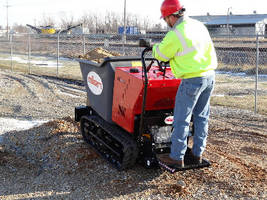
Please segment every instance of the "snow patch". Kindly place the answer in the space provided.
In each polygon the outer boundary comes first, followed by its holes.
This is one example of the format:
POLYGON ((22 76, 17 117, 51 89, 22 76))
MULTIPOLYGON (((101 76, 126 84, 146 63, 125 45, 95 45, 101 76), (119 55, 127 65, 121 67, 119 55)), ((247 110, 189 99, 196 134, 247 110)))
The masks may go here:
MULTIPOLYGON (((57 62, 45 60, 33 60, 33 58, 30 62, 30 64, 35 66, 42 67, 46 67, 50 68, 51 67, 57 67, 57 62)), ((12 61, 15 61, 19 63, 26 64, 30 61, 24 59, 20 57, 12 57, 12 61)), ((10 56, 9 58, 1 58, 1 60, 5 60, 9 61, 11 60, 10 56)), ((63 64, 62 63, 58 63, 59 67, 63 67, 63 64)))
POLYGON ((215 97, 224 97, 226 95, 222 94, 215 94, 211 96, 215 97))
POLYGON ((39 126, 47 122, 48 121, 34 120, 20 120, 8 118, 0 118, 0 145, 3 141, 3 134, 7 132, 16 130, 17 131, 26 130, 34 127, 39 126))

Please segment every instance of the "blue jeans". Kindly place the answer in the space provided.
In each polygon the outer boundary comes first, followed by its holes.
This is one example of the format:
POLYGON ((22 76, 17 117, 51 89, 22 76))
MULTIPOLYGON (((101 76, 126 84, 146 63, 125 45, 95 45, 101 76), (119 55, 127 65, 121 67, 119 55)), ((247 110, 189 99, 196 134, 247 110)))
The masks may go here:
POLYGON ((215 80, 215 75, 210 75, 206 77, 200 77, 185 79, 183 79, 180 85, 176 95, 174 111, 174 115, 173 130, 171 138, 171 149, 170 158, 177 160, 182 160, 184 156, 187 149, 187 140, 189 132, 189 127, 192 115, 193 113, 194 132, 192 153, 196 156, 201 156, 204 151, 206 146, 206 142, 208 134, 208 124, 210 109, 210 99, 212 92, 214 88, 215 80))

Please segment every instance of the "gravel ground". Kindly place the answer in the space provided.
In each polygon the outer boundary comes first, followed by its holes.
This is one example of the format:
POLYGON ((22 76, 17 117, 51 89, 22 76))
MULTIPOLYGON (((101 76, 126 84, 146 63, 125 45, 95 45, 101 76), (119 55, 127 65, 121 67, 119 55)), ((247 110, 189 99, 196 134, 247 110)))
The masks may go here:
POLYGON ((210 123, 210 133, 207 148, 203 156, 211 162, 211 167, 172 174, 160 169, 145 169, 141 166, 137 165, 126 171, 119 172, 104 161, 83 141, 79 130, 79 124, 73 120, 75 106, 85 104, 86 94, 81 83, 51 78, 6 71, 0 71, 0 118, 10 118, 22 120, 35 120, 50 121, 27 130, 0 132, 1 137, 0 144, 0 199, 267 199, 266 169, 267 139, 267 115, 256 115, 249 111, 219 107, 212 107, 212 111, 210 123))

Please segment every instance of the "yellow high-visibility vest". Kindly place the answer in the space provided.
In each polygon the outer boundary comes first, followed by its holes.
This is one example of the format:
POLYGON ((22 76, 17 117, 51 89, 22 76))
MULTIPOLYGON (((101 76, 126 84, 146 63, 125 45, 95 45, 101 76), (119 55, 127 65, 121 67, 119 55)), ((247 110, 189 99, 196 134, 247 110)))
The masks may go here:
POLYGON ((171 69, 176 78, 186 78, 201 77, 215 72, 214 71, 217 67, 217 58, 215 50, 211 38, 207 29, 202 23, 198 21, 188 17, 180 17, 177 21, 173 27, 166 35, 160 43, 154 45, 152 51, 153 57, 161 61, 167 62, 168 60, 170 63, 171 69))

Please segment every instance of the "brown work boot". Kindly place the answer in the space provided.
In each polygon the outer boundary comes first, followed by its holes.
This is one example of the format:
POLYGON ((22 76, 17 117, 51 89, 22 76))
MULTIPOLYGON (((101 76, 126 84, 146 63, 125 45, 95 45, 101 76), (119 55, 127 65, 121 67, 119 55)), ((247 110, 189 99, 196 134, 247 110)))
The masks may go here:
POLYGON ((158 155, 159 162, 160 161, 165 164, 173 167, 182 168, 184 167, 184 160, 175 160, 169 157, 169 154, 162 154, 158 155))
POLYGON ((201 164, 202 162, 202 156, 198 157, 199 156, 195 156, 191 151, 192 162, 195 164, 201 164))

